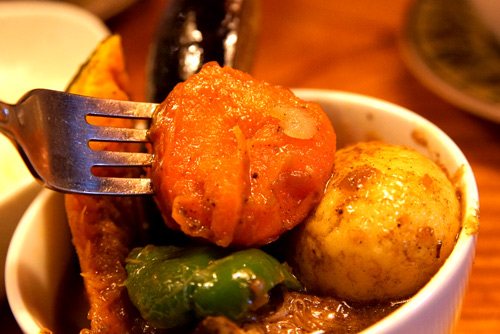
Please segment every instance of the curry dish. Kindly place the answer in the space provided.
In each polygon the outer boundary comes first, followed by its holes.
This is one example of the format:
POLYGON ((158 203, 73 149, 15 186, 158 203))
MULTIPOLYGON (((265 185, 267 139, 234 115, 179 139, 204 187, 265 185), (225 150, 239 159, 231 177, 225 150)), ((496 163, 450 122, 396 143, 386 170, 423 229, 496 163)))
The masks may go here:
MULTIPOLYGON (((408 149, 379 143, 362 144, 336 152, 334 129, 319 105, 298 99, 287 89, 261 82, 242 72, 212 63, 204 66, 201 72, 176 87, 157 111, 151 128, 152 148, 156 160, 151 172, 138 169, 96 170, 98 175, 152 175, 156 198, 65 195, 66 209, 89 305, 88 324, 80 333, 298 333, 318 331, 329 333, 358 332, 390 313, 414 294, 438 269, 451 250, 460 227, 460 209, 456 191, 444 172, 432 162, 408 149), (385 171, 394 167, 405 196, 413 196, 430 207, 431 213, 441 217, 428 222, 424 216, 413 219, 414 208, 407 209, 385 171), (424 277, 416 282, 406 282, 397 265, 385 267, 384 262, 394 259, 414 269, 427 268, 424 277), (386 208, 382 216, 366 212, 373 202, 398 202, 395 213, 386 208), (392 253, 393 258, 378 260, 384 254, 407 241, 411 246, 392 253), (348 264, 372 273, 357 275, 348 264), (384 201, 372 198, 386 192, 392 193, 384 201), (436 187, 448 189, 438 197, 434 192, 436 187), (401 151, 417 160, 401 159, 401 151), (423 169, 411 170, 416 163, 423 169)), ((73 93, 126 100, 128 82, 119 36, 112 36, 103 42, 77 75, 68 90, 73 93)), ((138 148, 105 143, 94 148, 105 150, 133 150, 138 148)))

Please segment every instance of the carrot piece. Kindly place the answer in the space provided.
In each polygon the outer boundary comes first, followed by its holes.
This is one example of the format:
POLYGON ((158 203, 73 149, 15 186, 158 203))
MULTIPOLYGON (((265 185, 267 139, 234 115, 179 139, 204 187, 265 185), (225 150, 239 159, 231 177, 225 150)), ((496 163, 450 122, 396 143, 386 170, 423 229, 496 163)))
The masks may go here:
POLYGON ((152 171, 157 203, 165 218, 167 225, 194 237, 201 237, 221 246, 259 246, 270 242, 302 221, 323 195, 326 184, 332 172, 336 141, 335 132, 329 120, 318 104, 300 100, 290 90, 256 80, 246 73, 227 67, 221 67, 214 63, 207 63, 201 71, 183 83, 177 85, 155 115, 150 132, 155 156, 152 171))

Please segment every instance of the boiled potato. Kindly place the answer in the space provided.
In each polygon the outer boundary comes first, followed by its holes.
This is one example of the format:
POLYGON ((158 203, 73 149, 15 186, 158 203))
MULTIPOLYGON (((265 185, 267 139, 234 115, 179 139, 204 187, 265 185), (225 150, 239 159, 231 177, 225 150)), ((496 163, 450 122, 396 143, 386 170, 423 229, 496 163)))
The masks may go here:
POLYGON ((337 296, 352 301, 393 300, 407 298, 419 290, 437 271, 453 249, 461 224, 461 208, 455 187, 441 168, 429 159, 414 150, 407 147, 390 145, 378 142, 361 143, 337 151, 333 176, 327 188, 326 194, 316 209, 295 233, 291 261, 298 276, 309 290, 324 294, 337 296))

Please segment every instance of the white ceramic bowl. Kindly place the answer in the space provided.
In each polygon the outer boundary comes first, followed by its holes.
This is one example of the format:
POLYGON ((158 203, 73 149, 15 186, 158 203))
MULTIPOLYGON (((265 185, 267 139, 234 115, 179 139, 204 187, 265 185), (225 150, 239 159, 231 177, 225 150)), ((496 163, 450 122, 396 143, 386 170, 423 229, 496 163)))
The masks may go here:
MULTIPOLYGON (((35 88, 44 88, 64 90, 81 65, 97 45, 109 32, 105 25, 94 16, 76 6, 58 2, 23 1, 19 2, 0 2, 0 100, 9 103, 14 103, 29 90, 35 88)), ((25 209, 40 190, 40 186, 35 182, 14 146, 5 136, 0 135, 0 288, 0 299, 5 299, 4 278, 4 262, 9 242, 15 228, 25 209)))
MULTIPOLYGON (((475 180, 467 160, 457 146, 438 128, 419 116, 403 108, 375 99, 348 93, 318 90, 295 90, 302 99, 318 101, 330 117, 338 135, 339 146, 358 141, 377 139, 391 143, 409 145, 441 163, 452 173, 462 168, 461 186, 464 202, 464 215, 467 227, 462 230, 456 246, 450 257, 431 281, 406 304, 380 322, 365 330, 362 334, 374 334, 451 333, 458 319, 475 251, 476 236, 469 233, 477 227, 478 195, 475 180)), ((9 249, 7 261, 7 290, 10 305, 17 320, 26 333, 36 333, 41 327, 56 328, 61 315, 57 313, 57 291, 62 280, 67 279, 65 271, 73 253, 62 201, 62 195, 45 190, 29 208, 16 231, 9 249)))

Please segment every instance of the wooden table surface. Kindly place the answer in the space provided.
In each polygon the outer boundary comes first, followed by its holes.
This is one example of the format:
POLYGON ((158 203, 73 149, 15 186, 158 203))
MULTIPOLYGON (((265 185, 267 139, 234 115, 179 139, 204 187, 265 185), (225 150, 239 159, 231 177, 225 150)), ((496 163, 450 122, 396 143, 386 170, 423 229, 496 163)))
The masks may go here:
MULTIPOLYGON (((481 225, 476 254, 469 285, 456 333, 500 333, 500 125, 472 115, 444 101, 423 85, 410 73, 402 59, 399 44, 401 32, 411 0, 359 0, 347 1, 303 0, 262 0, 262 12, 261 31, 253 73, 256 78, 289 87, 318 88, 339 90, 364 94, 393 102, 416 112, 433 122, 451 137, 463 151, 471 164, 479 187, 481 211, 481 225)), ((145 91, 145 66, 148 47, 161 14, 168 0, 140 0, 125 11, 106 22, 111 30, 122 35, 125 53, 133 85, 134 99, 143 100, 145 91)), ((10 330, 5 333, 16 333, 17 329, 5 305, 1 307, 3 322, 10 330)))

